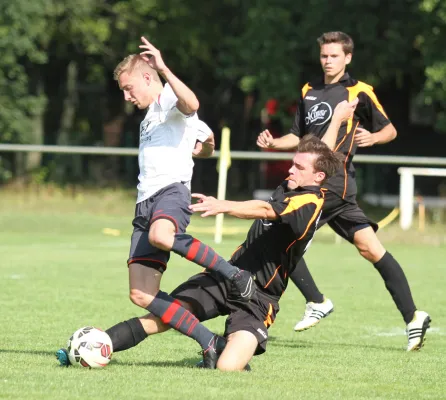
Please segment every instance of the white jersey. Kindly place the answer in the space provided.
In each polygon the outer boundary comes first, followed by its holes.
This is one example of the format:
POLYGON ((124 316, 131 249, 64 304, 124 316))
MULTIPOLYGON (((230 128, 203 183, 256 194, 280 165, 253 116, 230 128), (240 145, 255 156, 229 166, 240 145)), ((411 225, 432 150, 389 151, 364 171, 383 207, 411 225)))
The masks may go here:
POLYGON ((191 156, 197 140, 204 142, 210 136, 212 132, 204 122, 200 121, 196 113, 190 116, 184 114, 176 108, 177 98, 170 85, 166 84, 157 100, 151 104, 145 117, 140 126, 139 163, 138 190, 137 203, 144 201, 160 189, 173 183, 182 182, 190 189, 194 163, 191 156))

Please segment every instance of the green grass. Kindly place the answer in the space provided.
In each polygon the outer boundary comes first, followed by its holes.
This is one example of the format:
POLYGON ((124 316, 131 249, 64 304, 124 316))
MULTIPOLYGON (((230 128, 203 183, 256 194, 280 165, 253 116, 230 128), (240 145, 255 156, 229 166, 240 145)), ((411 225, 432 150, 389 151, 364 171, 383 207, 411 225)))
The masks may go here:
MULTIPOLYGON (((281 301, 281 310, 275 323, 271 328, 267 353, 251 361, 253 373, 224 373, 194 369, 199 349, 195 342, 175 332, 154 336, 134 349, 115 354, 109 367, 98 371, 58 367, 53 354, 78 327, 92 324, 105 329, 118 322, 142 314, 128 299, 127 259, 134 197, 110 192, 99 194, 82 194, 69 199, 57 193, 38 195, 2 193, 0 208, 0 303, 1 307, 0 356, 0 399, 7 399, 186 399, 195 397, 205 399, 404 399, 438 399, 446 397, 446 302, 444 294, 446 245, 428 245, 414 229, 412 244, 398 244, 398 235, 386 246, 402 264, 419 307, 431 313, 433 320, 426 347, 420 353, 408 354, 403 350, 406 342, 402 320, 376 271, 347 243, 335 244, 331 235, 320 231, 308 253, 307 260, 320 287, 335 303, 335 312, 314 329, 298 334, 291 329, 304 310, 304 300, 292 284, 281 301), (120 236, 103 235, 103 228, 119 229, 120 236)), ((173 255, 162 283, 165 290, 170 290, 198 270, 196 266, 173 255)), ((222 255, 228 256, 243 238, 241 234, 226 236, 222 245, 214 246, 222 255)), ((202 240, 212 244, 212 236, 203 232, 203 227, 211 227, 213 221, 194 218, 191 227, 202 240)), ((214 331, 223 332, 224 317, 205 323, 214 331)), ((246 222, 230 220, 228 225, 242 229, 248 226, 246 222)), ((382 236, 397 232, 398 227, 390 227, 382 236)))

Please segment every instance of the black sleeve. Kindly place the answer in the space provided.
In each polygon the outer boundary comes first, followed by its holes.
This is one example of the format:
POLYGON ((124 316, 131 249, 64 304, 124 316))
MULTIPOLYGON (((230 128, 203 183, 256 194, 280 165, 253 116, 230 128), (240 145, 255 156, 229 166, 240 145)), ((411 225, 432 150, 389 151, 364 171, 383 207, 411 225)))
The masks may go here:
POLYGON ((359 102, 357 110, 357 114, 360 119, 360 124, 366 129, 373 133, 379 131, 392 122, 388 119, 388 117, 383 108, 372 89, 370 89, 360 92, 358 96, 359 102))
POLYGON ((315 219, 314 216, 317 206, 313 201, 308 202, 307 199, 302 196, 295 196, 286 202, 284 201, 280 202, 278 201, 270 203, 273 209, 279 217, 281 222, 290 225, 290 226, 297 238, 299 238, 303 236, 307 230, 311 222, 315 219))
POLYGON ((302 94, 299 98, 294 119, 293 124, 289 132, 294 134, 299 137, 301 137, 305 135, 304 113, 303 104, 303 99, 302 94))

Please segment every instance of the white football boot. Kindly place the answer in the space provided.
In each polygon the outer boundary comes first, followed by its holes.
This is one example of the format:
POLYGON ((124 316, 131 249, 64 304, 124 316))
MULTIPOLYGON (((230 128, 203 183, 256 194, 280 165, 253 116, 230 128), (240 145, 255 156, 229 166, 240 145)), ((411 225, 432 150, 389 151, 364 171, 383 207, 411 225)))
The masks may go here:
POLYGON ((305 312, 301 320, 295 325, 294 330, 300 332, 308 329, 314 326, 319 323, 322 318, 324 318, 334 311, 334 306, 330 299, 325 299, 323 303, 307 302, 305 312))
POLYGON ((426 312, 422 311, 415 311, 414 317, 411 322, 407 324, 406 331, 408 339, 407 351, 415 351, 419 350, 423 347, 425 339, 425 335, 427 330, 430 326, 431 318, 426 312))

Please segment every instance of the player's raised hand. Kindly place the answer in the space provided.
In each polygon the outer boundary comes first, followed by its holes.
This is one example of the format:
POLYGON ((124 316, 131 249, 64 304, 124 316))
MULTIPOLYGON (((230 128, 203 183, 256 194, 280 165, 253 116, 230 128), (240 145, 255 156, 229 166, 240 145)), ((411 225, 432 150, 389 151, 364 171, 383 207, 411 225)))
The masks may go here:
POLYGON ((256 143, 258 147, 266 149, 270 148, 274 148, 274 139, 269 130, 263 130, 259 135, 257 139, 256 143))
POLYGON ((144 60, 149 66, 159 72, 162 72, 167 69, 167 67, 164 62, 161 55, 160 51, 148 41, 145 37, 140 37, 143 44, 138 47, 145 50, 140 53, 140 54, 144 60))
POLYGON ((197 193, 193 193, 191 196, 194 198, 198 199, 197 203, 189 206, 189 208, 194 212, 202 212, 201 217, 213 216, 226 211, 224 206, 225 200, 218 200, 211 196, 207 196, 203 194, 197 193))
POLYGON ((340 121, 344 122, 353 117, 354 112, 359 101, 357 97, 349 103, 347 100, 345 100, 341 102, 336 106, 333 114, 333 118, 338 118, 340 121))
POLYGON ((355 140, 359 148, 360 147, 368 147, 372 146, 376 144, 375 137, 375 135, 363 128, 358 127, 356 130, 355 136, 355 140))

